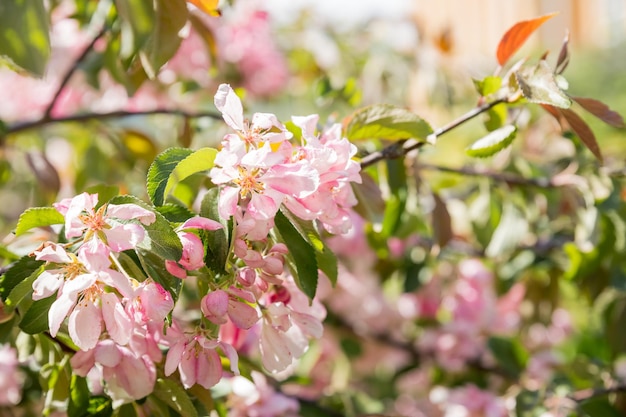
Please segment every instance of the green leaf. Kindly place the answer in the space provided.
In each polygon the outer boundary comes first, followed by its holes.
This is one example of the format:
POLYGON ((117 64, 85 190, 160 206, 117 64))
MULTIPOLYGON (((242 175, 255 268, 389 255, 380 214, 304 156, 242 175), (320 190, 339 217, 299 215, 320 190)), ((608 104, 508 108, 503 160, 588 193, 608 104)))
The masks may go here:
POLYGON ((539 391, 533 391, 523 390, 518 394, 516 398, 515 405, 516 417, 538 417, 541 412, 546 410, 543 407, 544 398, 541 397, 539 391))
POLYGON ((110 398, 103 396, 91 396, 89 400, 87 411, 87 415, 91 417, 109 417, 113 414, 112 401, 110 398))
POLYGON ((16 236, 20 236, 32 228, 41 227, 57 224, 63 224, 65 220, 63 215, 54 208, 52 207, 34 207, 28 209, 21 214, 14 232, 16 236))
POLYGON ((518 377, 519 375, 525 367, 525 363, 528 355, 520 343, 511 339, 493 336, 488 339, 488 345, 496 360, 501 367, 510 374, 518 377))
POLYGON ((122 21, 121 27, 122 39, 122 45, 121 54, 122 58, 128 58, 144 46, 150 37, 155 26, 155 14, 153 0, 115 0, 115 5, 118 13, 122 21))
POLYGON ((14 263, 0 279, 0 298, 6 299, 15 286, 27 278, 37 270, 40 266, 44 264, 44 261, 38 261, 33 257, 26 255, 14 263))
POLYGON ((504 126, 507 118, 507 107, 505 103, 501 103, 496 105, 489 109, 486 113, 486 117, 484 123, 485 128, 490 132, 498 129, 504 126))
POLYGON ((152 35, 140 55, 143 66, 150 78, 154 78, 162 66, 173 56, 180 46, 182 39, 179 35, 180 30, 185 26, 188 16, 188 10, 185 0, 155 0, 156 10, 155 24, 152 35))
POLYGON ((72 375, 70 385, 70 392, 67 412, 69 417, 82 417, 86 415, 89 404, 90 393, 87 384, 86 378, 73 374, 72 375))
POLYGON ((142 225, 145 229, 148 236, 137 246, 153 252, 164 259, 178 261, 182 255, 182 245, 178 236, 167 219, 152 207, 136 197, 129 195, 115 197, 108 202, 111 204, 135 204, 140 206, 155 213, 156 221, 149 225, 142 225))
POLYGON ((147 179, 147 188, 150 199, 155 206, 160 206, 164 204, 165 199, 176 183, 196 173, 208 170, 213 167, 213 164, 217 151, 211 148, 203 148, 194 152, 194 151, 184 148, 170 148, 158 155, 149 168, 147 179))
POLYGON ((623 416, 623 413, 616 408, 605 398, 591 398, 583 402, 579 405, 580 409, 588 416, 616 417, 623 416))
POLYGON ((380 104, 367 107, 356 111, 351 117, 346 129, 346 137, 351 140, 370 139, 401 140, 412 138, 421 142, 425 142, 427 137, 433 132, 431 126, 417 115, 405 109, 387 104, 380 104))
POLYGON ((176 223, 182 223, 190 218, 195 216, 195 214, 187 208, 183 206, 176 204, 168 204, 170 203, 157 207, 156 206, 156 210, 165 217, 168 221, 176 223))
POLYGON ((198 413, 185 389, 180 384, 180 383, 171 379, 161 378, 157 378, 153 394, 181 415, 187 417, 197 417, 198 413))
POLYGON ((48 312, 51 306, 56 300, 57 296, 50 296, 33 302, 20 321, 19 328, 27 334, 35 334, 44 332, 49 329, 48 312))
POLYGON ((296 217, 286 210, 282 210, 282 214, 284 214, 301 235, 311 246, 315 251, 315 257, 319 268, 330 280, 333 285, 336 284, 338 276, 338 270, 337 259, 335 255, 323 242, 312 221, 305 221, 296 217))
POLYGON ((516 136, 517 131, 517 127, 513 125, 507 125, 498 129, 497 129, 473 143, 470 147, 465 150, 467 154, 473 157, 489 157, 509 146, 516 136))
POLYGON ((33 283, 42 271, 44 267, 39 267, 32 273, 27 277, 17 284, 11 291, 5 300, 5 311, 8 312, 16 308, 26 298, 31 299, 31 295, 33 290, 32 285, 33 283))
POLYGON ((521 211, 516 206, 511 203, 505 203, 500 221, 492 236, 488 246, 485 250, 485 253, 488 258, 493 258, 506 252, 514 250, 525 237, 529 227, 528 222, 521 211))
POLYGON ((566 109, 570 107, 572 103, 571 99, 565 94, 559 86, 552 70, 545 60, 541 60, 535 67, 523 67, 515 74, 518 83, 526 100, 533 103, 547 104, 557 107, 566 109))
POLYGON ((63 224, 65 220, 63 215, 53 207, 36 207, 32 208, 29 208, 20 215, 15 231, 15 235, 19 236, 31 229, 37 227, 42 227, 57 224, 63 224))
POLYGON ((182 280, 170 274, 165 268, 164 260, 155 253, 145 249, 137 248, 136 251, 141 264, 148 276, 165 288, 171 294, 174 301, 177 301, 182 287, 182 280))
POLYGON ((219 216, 218 209, 219 189, 215 187, 207 192, 203 198, 200 211, 201 216, 220 222, 224 227, 221 229, 213 231, 203 231, 204 240, 206 244, 205 264, 213 271, 217 273, 222 273, 226 272, 226 265, 230 252, 229 230, 231 230, 227 221, 223 219, 219 216))
POLYGON ((296 283, 301 290, 312 300, 316 293, 318 278, 318 267, 315 250, 311 244, 303 237, 297 229, 280 210, 275 217, 275 227, 280 235, 282 241, 287 245, 289 252, 287 258, 290 262, 296 283))
POLYGON ((39 77, 43 77, 50 52, 49 27, 48 13, 45 8, 43 0, 12 0, 0 2, 0 56, 8 57, 14 64, 39 77))
POLYGON ((488 76, 481 80, 473 80, 474 85, 478 93, 482 96, 487 96, 494 93, 498 91, 502 85, 502 79, 497 76, 488 76))

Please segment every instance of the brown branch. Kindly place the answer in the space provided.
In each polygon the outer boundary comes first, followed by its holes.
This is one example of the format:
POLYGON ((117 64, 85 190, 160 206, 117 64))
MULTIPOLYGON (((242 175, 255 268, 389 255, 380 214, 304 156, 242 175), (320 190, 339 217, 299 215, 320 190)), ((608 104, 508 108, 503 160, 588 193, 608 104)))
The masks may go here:
POLYGON ((618 393, 626 393, 626 384, 618 384, 610 387, 596 388, 581 389, 583 390, 575 391, 566 397, 578 403, 580 403, 590 399, 602 396, 618 393))
POLYGON ((153 109, 155 110, 137 111, 128 111, 122 110, 105 113, 89 113, 79 114, 56 118, 44 118, 34 121, 19 123, 8 127, 4 133, 6 135, 12 134, 27 130, 34 129, 51 124, 79 122, 93 120, 100 120, 138 116, 161 115, 169 115, 178 116, 186 118, 201 118, 206 117, 218 120, 222 119, 222 115, 211 112, 204 112, 194 113, 176 109, 153 109))
POLYGON ((526 178, 511 174, 480 170, 468 167, 458 168, 445 167, 436 165, 419 163, 416 168, 419 169, 431 170, 459 175, 465 176, 486 177, 499 182, 503 182, 509 185, 516 186, 528 186, 542 188, 554 188, 562 186, 562 184, 557 184, 548 178, 526 178))
MULTIPOLYGON (((426 141, 419 142, 404 140, 393 143, 379 151, 374 152, 362 158, 360 165, 363 168, 370 166, 382 160, 398 158, 405 155, 409 152, 417 149, 425 145, 426 141)), ((492 108, 497 105, 508 101, 508 96, 482 105, 475 108, 447 124, 435 130, 428 138, 436 138, 450 131, 492 108)))
POLYGON ((107 32, 107 28, 105 25, 100 31, 92 40, 89 45, 85 48, 81 54, 75 61, 71 67, 65 75, 61 81, 51 101, 45 110, 43 118, 46 119, 50 119, 50 115, 60 96, 62 92, 75 72, 76 72, 82 63, 93 49, 96 42, 107 32))

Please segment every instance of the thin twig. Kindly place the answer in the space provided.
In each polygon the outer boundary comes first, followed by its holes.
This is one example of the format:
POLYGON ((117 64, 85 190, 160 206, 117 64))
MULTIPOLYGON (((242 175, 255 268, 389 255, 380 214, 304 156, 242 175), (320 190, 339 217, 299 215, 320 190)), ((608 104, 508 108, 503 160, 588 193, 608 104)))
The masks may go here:
POLYGON ((105 25, 100 31, 92 40, 87 46, 69 69, 63 78, 56 91, 51 101, 45 110, 43 118, 46 119, 50 119, 52 110, 58 101, 59 97, 73 75, 78 69, 82 63, 93 49, 96 42, 107 32, 107 28, 105 25))
POLYGON ((83 121, 104 119, 121 118, 137 116, 160 115, 171 115, 189 118, 201 118, 206 117, 218 120, 222 119, 222 115, 211 112, 204 112, 194 113, 176 109, 156 109, 144 111, 127 111, 123 110, 104 113, 88 113, 72 115, 64 117, 41 119, 33 121, 20 123, 8 127, 5 132, 6 135, 37 128, 51 124, 79 122, 83 121))
POLYGON ((487 177, 495 181, 502 182, 514 186, 528 186, 542 188, 555 188, 560 186, 559 184, 555 184, 550 178, 526 178, 511 174, 472 169, 467 167, 459 168, 454 168, 421 163, 416 166, 418 169, 431 170, 465 176, 487 177))
POLYGON ((590 388, 577 391, 572 393, 568 395, 568 398, 578 403, 583 402, 592 398, 608 395, 616 393, 626 393, 626 384, 619 384, 611 387, 599 388, 590 388))
POLYGON ((374 152, 361 159, 361 169, 370 166, 382 160, 398 158, 413 150, 417 149, 434 140, 438 137, 452 130, 479 115, 487 111, 497 105, 509 101, 506 97, 482 105, 475 108, 447 124, 435 130, 429 137, 429 142, 399 141, 388 146, 379 151, 374 152))

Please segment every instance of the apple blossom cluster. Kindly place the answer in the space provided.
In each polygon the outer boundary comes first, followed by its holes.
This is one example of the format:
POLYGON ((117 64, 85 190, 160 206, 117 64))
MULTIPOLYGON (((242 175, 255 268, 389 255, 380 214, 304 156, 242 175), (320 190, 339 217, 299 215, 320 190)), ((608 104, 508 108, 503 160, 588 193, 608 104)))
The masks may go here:
POLYGON ((173 229, 182 246, 182 257, 177 261, 163 260, 162 268, 182 283, 201 280, 206 286, 197 284, 200 320, 186 318, 174 310, 176 296, 152 278, 135 278, 128 266, 128 253, 151 241, 145 229, 157 221, 155 212, 134 203, 117 204, 98 201, 98 194, 83 193, 56 203, 54 207, 64 217, 63 242, 46 242, 33 252, 34 258, 46 264, 32 284, 34 301, 54 297, 48 312, 49 333, 53 337, 65 330, 77 350, 70 362, 77 375, 88 377, 94 387, 102 386, 116 404, 142 398, 153 391, 160 365, 166 377, 176 373, 185 389, 197 384, 209 389, 226 377, 232 379, 233 401, 240 413, 267 415, 262 398, 273 398, 281 404, 271 406, 277 414, 297 411, 297 404, 271 389, 260 374, 253 375, 254 383, 239 376, 239 354, 259 355, 264 368, 277 376, 284 375, 308 347, 310 338, 321 338, 326 310, 317 300, 311 301, 298 287, 285 266, 289 246, 278 241, 272 231, 278 210, 285 210, 305 221, 316 221, 330 233, 345 233, 353 226, 349 210, 356 202, 350 183, 360 181, 359 164, 352 159, 357 149, 341 136, 341 127, 336 125, 318 135, 315 130, 318 116, 294 117, 293 121, 302 131, 302 141, 296 146, 289 141, 294 136, 271 114, 256 113, 250 122, 244 120, 242 104, 229 85, 221 85, 215 97, 215 103, 234 132, 225 136, 209 175, 219 190, 217 205, 220 217, 234 222, 232 249, 226 264, 227 273, 208 279, 203 234, 223 229, 222 223, 200 216, 193 216, 173 229), (230 370, 224 371, 222 363, 226 359, 230 370))

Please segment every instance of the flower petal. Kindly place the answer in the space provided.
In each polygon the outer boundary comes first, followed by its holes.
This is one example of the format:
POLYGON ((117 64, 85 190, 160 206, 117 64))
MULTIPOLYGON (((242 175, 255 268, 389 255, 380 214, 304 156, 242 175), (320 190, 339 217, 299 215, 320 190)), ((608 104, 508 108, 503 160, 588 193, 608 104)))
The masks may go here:
POLYGON ((95 347, 99 339, 102 329, 102 317, 100 309, 92 302, 88 301, 83 301, 75 307, 70 316, 68 322, 68 326, 69 334, 73 342, 82 350, 88 350, 95 347))
POLYGON ((240 131, 244 131, 243 107, 239 98, 228 84, 221 84, 216 93, 214 99, 214 103, 217 108, 222 114, 225 121, 231 128, 240 131))

